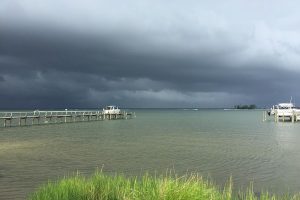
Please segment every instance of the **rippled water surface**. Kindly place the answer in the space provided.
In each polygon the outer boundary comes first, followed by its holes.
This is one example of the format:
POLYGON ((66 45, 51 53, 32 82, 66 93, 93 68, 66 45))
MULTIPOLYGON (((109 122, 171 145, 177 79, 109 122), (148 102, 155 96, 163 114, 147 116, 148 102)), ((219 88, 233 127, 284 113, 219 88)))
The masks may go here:
POLYGON ((299 191, 300 185, 300 123, 286 123, 262 122, 262 111, 189 110, 135 110, 137 118, 130 120, 122 120, 100 121, 23 127, 5 128, 0 128, 0 199, 24 199, 39 186, 49 180, 55 180, 66 175, 79 171, 87 176, 93 173, 97 167, 107 173, 122 172, 128 175, 140 175, 143 171, 158 172, 164 172, 168 169, 175 169, 177 173, 183 174, 188 171, 197 172, 210 177, 221 186, 231 175, 236 188, 247 187, 252 180, 256 191, 263 189, 278 193, 299 191))

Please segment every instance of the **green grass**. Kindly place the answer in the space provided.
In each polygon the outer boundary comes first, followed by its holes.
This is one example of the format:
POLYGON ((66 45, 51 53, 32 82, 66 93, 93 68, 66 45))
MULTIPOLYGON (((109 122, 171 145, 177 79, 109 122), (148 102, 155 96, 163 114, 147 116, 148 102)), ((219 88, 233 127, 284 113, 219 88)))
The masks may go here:
POLYGON ((220 189, 209 181, 203 179, 200 175, 194 174, 179 177, 175 174, 168 173, 167 175, 157 177, 146 174, 138 179, 138 177, 128 178, 122 175, 109 176, 101 172, 96 172, 93 176, 87 178, 78 174, 72 177, 66 178, 56 182, 50 182, 42 187, 36 192, 30 196, 29 200, 284 200, 291 199, 295 200, 300 199, 300 195, 292 195, 278 196, 272 195, 267 192, 262 192, 259 197, 254 194, 252 184, 244 193, 240 192, 234 195, 232 191, 233 185, 230 178, 223 190, 220 189))

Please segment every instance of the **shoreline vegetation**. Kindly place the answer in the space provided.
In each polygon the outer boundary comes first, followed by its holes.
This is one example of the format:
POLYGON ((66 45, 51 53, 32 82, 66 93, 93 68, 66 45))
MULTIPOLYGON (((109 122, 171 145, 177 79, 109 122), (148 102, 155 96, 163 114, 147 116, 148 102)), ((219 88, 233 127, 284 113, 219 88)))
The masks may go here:
POLYGON ((234 109, 248 109, 248 110, 252 109, 256 109, 258 107, 254 104, 249 104, 251 105, 236 105, 235 104, 234 109))
POLYGON ((70 177, 66 177, 61 180, 54 182, 49 182, 40 188, 28 198, 31 200, 112 200, 288 200, 292 200, 300 199, 300 194, 292 195, 288 194, 279 196, 271 194, 267 192, 262 192, 256 195, 253 190, 253 186, 251 183, 246 191, 234 193, 233 190, 233 183, 231 177, 222 190, 218 187, 210 181, 204 179, 197 174, 193 174, 182 176, 178 176, 170 172, 160 176, 147 174, 147 173, 140 177, 134 177, 128 178, 121 174, 117 174, 113 176, 107 175, 100 171, 96 171, 95 174, 88 178, 77 173, 77 175, 70 177))

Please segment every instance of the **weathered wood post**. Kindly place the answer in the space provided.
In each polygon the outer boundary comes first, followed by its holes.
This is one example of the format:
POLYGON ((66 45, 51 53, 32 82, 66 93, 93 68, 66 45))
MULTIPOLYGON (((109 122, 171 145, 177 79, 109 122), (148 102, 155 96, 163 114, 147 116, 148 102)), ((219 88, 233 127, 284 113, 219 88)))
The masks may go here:
POLYGON ((65 109, 65 119, 64 121, 66 124, 67 120, 67 109, 65 109))
POLYGON ((21 114, 20 112, 19 119, 19 126, 21 126, 21 114))
POLYGON ((10 125, 11 127, 13 116, 12 112, 11 111, 10 118, 10 125))
POLYGON ((75 111, 73 119, 73 122, 76 122, 76 111, 75 111))
POLYGON ((45 124, 47 120, 48 123, 47 119, 47 116, 48 112, 46 110, 46 113, 44 115, 44 122, 45 124))
POLYGON ((267 111, 265 111, 265 121, 267 121, 267 111))
POLYGON ((27 114, 28 116, 27 112, 26 112, 24 120, 25 124, 24 124, 26 127, 27 123, 27 114))

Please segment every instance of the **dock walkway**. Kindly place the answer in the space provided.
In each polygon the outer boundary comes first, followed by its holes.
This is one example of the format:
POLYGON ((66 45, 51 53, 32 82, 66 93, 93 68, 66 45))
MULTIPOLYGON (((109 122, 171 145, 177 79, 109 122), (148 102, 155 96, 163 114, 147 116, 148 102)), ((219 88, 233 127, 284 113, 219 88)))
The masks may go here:
POLYGON ((99 110, 75 110, 53 111, 44 111, 34 110, 36 111, 22 112, 0 112, 0 127, 22 126, 33 125, 49 124, 60 123, 81 122, 88 121, 105 120, 106 119, 110 120, 119 119, 129 119, 135 117, 135 113, 129 112, 124 111, 118 114, 105 114, 99 110))
MULTIPOLYGON (((290 110, 292 111, 287 110, 287 112, 279 112, 276 109, 274 115, 269 116, 272 118, 273 118, 274 122, 292 122, 292 123, 300 121, 300 111, 298 110, 290 110)), ((267 121, 267 115, 268 117, 267 111, 263 111, 263 121, 267 121)))

